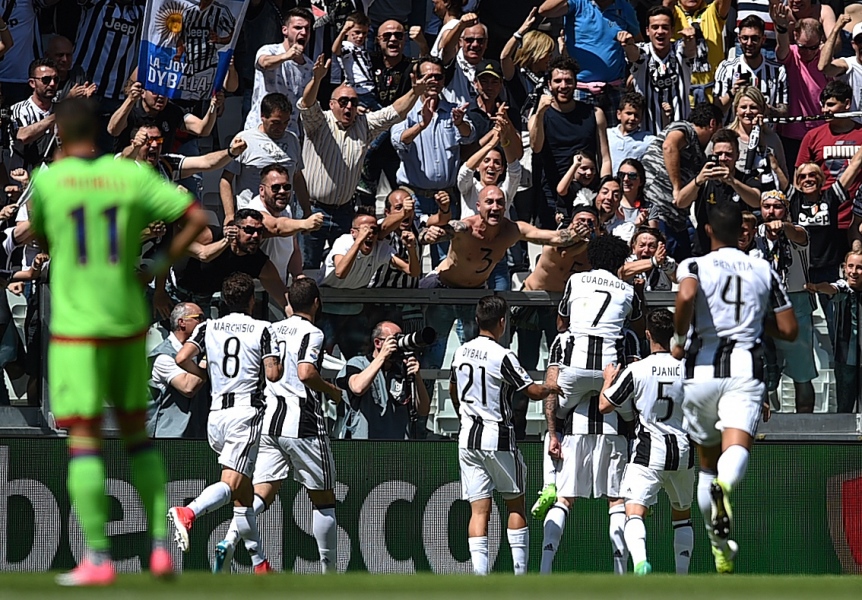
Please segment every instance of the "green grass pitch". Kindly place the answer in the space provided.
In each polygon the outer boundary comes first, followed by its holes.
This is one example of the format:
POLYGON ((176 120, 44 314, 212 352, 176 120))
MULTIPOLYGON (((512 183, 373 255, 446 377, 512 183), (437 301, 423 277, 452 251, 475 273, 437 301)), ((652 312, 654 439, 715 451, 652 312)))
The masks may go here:
POLYGON ((115 585, 109 588, 60 588, 54 584, 54 573, 0 573, 0 598, 104 598, 114 600, 189 600, 223 598, 251 598, 366 599, 381 600, 391 598, 466 600, 471 598, 500 600, 509 599, 526 600, 552 598, 665 600, 672 598, 703 598, 737 600, 741 598, 774 599, 778 600, 859 598, 862 591, 862 578, 851 576, 794 577, 790 576, 729 576, 707 575, 680 577, 669 575, 655 575, 643 578, 587 574, 566 574, 543 577, 532 575, 516 578, 510 575, 494 575, 484 578, 465 576, 408 575, 404 576, 357 574, 322 576, 280 574, 262 577, 248 575, 216 576, 198 572, 185 574, 171 582, 155 581, 147 575, 120 575, 115 585))

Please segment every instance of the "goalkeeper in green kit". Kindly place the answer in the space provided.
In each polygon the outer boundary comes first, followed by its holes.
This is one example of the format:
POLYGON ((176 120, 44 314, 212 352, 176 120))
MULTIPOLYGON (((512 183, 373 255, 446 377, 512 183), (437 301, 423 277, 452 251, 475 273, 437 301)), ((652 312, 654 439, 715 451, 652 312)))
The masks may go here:
POLYGON ((67 428, 70 457, 67 482, 69 495, 86 539, 86 555, 76 569, 57 578, 61 585, 109 585, 115 578, 105 527, 110 507, 105 492, 105 468, 101 450, 102 411, 106 402, 113 404, 129 461, 132 479, 145 508, 154 545, 148 566, 153 575, 163 577, 173 574, 172 559, 166 547, 166 477, 162 460, 145 431, 149 371, 145 353, 145 339, 150 313, 140 276, 136 272, 142 230, 152 221, 179 222, 182 227, 165 254, 154 265, 152 276, 164 273, 204 228, 207 220, 191 196, 166 183, 150 167, 98 155, 96 143, 98 128, 95 113, 86 99, 71 99, 61 102, 55 110, 57 131, 62 144, 61 157, 47 169, 42 169, 33 177, 30 213, 32 227, 44 250, 50 253, 51 331, 48 354, 48 382, 52 409, 59 427, 67 428))

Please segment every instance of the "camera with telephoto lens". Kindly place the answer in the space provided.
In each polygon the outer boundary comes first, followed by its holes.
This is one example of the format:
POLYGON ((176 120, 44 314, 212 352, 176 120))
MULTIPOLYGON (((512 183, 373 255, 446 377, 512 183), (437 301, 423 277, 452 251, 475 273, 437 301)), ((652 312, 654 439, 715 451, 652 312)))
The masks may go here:
POLYGON ((420 330, 409 334, 398 334, 395 336, 397 349, 400 353, 406 356, 410 356, 414 353, 434 343, 437 337, 436 331, 433 328, 425 327, 420 330))

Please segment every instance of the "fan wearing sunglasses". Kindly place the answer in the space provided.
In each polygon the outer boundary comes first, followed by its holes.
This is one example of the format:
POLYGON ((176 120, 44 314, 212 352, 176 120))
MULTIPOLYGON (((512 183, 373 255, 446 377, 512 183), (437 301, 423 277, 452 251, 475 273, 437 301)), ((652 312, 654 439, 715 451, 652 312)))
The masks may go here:
POLYGON ((324 213, 324 222, 320 231, 303 236, 301 243, 305 269, 319 269, 326 241, 331 245, 337 238, 349 232, 354 214, 353 201, 360 179, 362 167, 370 144, 377 136, 405 118, 417 99, 428 88, 428 79, 421 79, 405 94, 383 109, 359 114, 359 98, 356 90, 344 83, 333 90, 329 100, 329 110, 324 111, 317 99, 320 85, 329 70, 330 62, 321 55, 315 60, 312 79, 306 87, 303 96, 297 104, 305 133, 303 152, 304 173, 313 212, 324 213))
POLYGON ((12 168, 22 167, 29 170, 51 158, 56 144, 53 110, 59 79, 56 63, 48 59, 40 59, 32 62, 29 68, 29 84, 33 94, 27 99, 11 106, 12 116, 19 128, 15 139, 17 151, 12 154, 12 168))

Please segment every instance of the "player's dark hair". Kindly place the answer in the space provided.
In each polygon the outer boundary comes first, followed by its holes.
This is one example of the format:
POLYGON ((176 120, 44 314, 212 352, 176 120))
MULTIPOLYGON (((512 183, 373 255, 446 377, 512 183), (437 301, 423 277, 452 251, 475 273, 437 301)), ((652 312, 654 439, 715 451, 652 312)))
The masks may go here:
POLYGON ((851 86, 844 82, 839 80, 832 80, 824 88, 820 95, 820 101, 822 106, 829 98, 834 98, 842 103, 846 102, 852 98, 853 92, 851 86))
POLYGON ((712 236, 721 243, 731 247, 737 247, 738 241, 741 234, 743 218, 742 217, 742 211, 737 203, 720 203, 713 206, 709 214, 709 221, 708 225, 712 232, 712 236))
POLYGON ((370 19, 364 14, 360 12, 355 12, 348 15, 347 19, 353 22, 354 24, 365 27, 370 27, 371 23, 370 19))
POLYGON ((620 110, 624 110, 626 106, 631 106, 636 109, 641 113, 643 113, 646 105, 645 98, 643 95, 637 92, 630 91, 624 94, 621 99, 618 108, 620 110))
POLYGON ((288 178, 288 183, 290 180, 289 173, 287 169, 283 166, 279 164, 272 164, 265 167, 261 172, 260 179, 261 183, 265 181, 267 176, 271 173, 275 172, 288 178))
POLYGON ((591 240, 587 248, 588 258, 593 269, 601 269, 609 272, 614 275, 618 275, 619 269, 624 265, 629 254, 629 248, 627 243, 618 237, 611 235, 603 235, 591 240))
POLYGON ((35 74, 37 69, 41 67, 47 67, 52 69, 58 71, 57 63, 53 60, 48 58, 39 58, 32 61, 29 66, 28 71, 28 78, 35 78, 35 74))
POLYGON ((54 112, 60 136, 63 143, 90 141, 96 141, 100 130, 95 102, 87 98, 68 98, 58 103, 54 112))
POLYGON ((235 213, 233 221, 229 224, 233 225, 237 225, 247 218, 251 218, 258 221, 263 221, 262 214, 258 210, 250 208, 244 208, 239 210, 235 213))
POLYGON ((723 122, 724 118, 720 108, 711 103, 703 102, 695 105, 690 114, 687 120, 694 125, 701 127, 709 127, 712 121, 719 123, 723 122))
POLYGON ((287 112, 285 113, 291 114, 293 110, 293 106, 285 94, 274 92, 263 97, 260 109, 262 117, 267 118, 271 116, 276 111, 287 112))
POLYGON ((675 17, 674 13, 671 9, 664 6, 658 5, 660 6, 654 6, 648 11, 647 16, 647 23, 649 23, 649 19, 653 17, 660 16, 665 16, 669 18, 671 22, 671 26, 675 24, 675 17))
POLYGON ((222 296, 222 302, 229 311, 234 312, 243 312, 247 311, 254 294, 254 280, 248 274, 240 272, 235 272, 226 277, 222 284, 221 292, 222 296))
POLYGON ((749 15, 740 21, 738 27, 738 31, 740 31, 744 28, 758 29, 762 35, 760 36, 764 35, 766 26, 764 20, 760 17, 756 15, 749 15))
POLYGON ((722 128, 715 133, 711 139, 713 147, 719 143, 726 143, 731 145, 738 154, 738 147, 739 136, 737 132, 731 129, 726 128, 722 128))
POLYGON ((476 319, 479 329, 487 331, 491 330, 498 324, 500 320, 506 317, 508 313, 508 306, 506 300, 500 296, 490 295, 482 298, 478 301, 476 311, 476 319))
POLYGON ((550 81, 550 76, 554 70, 568 71, 572 73, 573 77, 576 78, 580 70, 580 68, 576 60, 568 56, 556 56, 549 61, 548 70, 548 78, 550 81))
POLYGON ((311 314, 313 310, 315 300, 320 300, 320 294, 319 289, 315 281, 310 278, 300 278, 293 281, 288 290, 288 302, 295 312, 299 312, 307 314, 311 314))
POLYGON ((648 312, 646 320, 646 328, 652 338, 653 342, 667 349, 674 332, 674 321, 673 314, 666 308, 658 308, 648 312))
POLYGON ((315 21, 314 15, 310 9, 302 7, 295 7, 287 12, 284 16, 283 24, 286 26, 293 17, 298 17, 307 21, 309 25, 313 25, 315 21))

